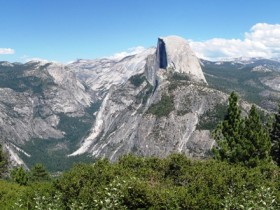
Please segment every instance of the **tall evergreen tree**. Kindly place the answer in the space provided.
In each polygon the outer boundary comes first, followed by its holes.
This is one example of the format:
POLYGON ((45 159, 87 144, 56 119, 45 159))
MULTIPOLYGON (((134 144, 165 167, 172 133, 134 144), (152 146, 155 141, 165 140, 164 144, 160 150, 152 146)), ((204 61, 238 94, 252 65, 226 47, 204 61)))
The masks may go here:
POLYGON ((250 111, 248 117, 244 120, 241 115, 241 111, 238 105, 238 99, 237 95, 233 91, 229 98, 229 107, 227 113, 223 122, 218 125, 213 134, 213 136, 217 142, 218 147, 213 149, 215 159, 224 160, 230 163, 241 163, 248 166, 255 166, 261 161, 270 161, 270 151, 271 145, 269 135, 267 130, 262 124, 258 113, 255 106, 252 106, 250 111))
POLYGON ((213 134, 213 137, 217 140, 218 146, 219 147, 214 149, 214 153, 216 158, 222 160, 227 160, 227 161, 232 163, 239 162, 238 157, 238 153, 240 153, 238 145, 239 145, 242 140, 242 133, 241 133, 243 126, 244 122, 242 118, 241 117, 241 111, 239 107, 238 106, 238 96, 234 93, 236 92, 232 92, 229 98, 229 106, 224 121, 218 125, 213 134))
POLYGON ((253 104, 250 111, 248 116, 245 120, 245 128, 243 132, 244 140, 242 145, 244 153, 243 154, 243 161, 249 166, 256 166, 259 162, 260 161, 269 161, 270 159, 270 154, 271 144, 269 134, 267 129, 263 126, 258 113, 255 106, 253 104))
POLYGON ((278 111, 275 115, 274 113, 274 121, 272 125, 272 128, 270 132, 270 136, 272 145, 271 151, 271 155, 274 161, 280 166, 280 103, 278 107, 278 111))

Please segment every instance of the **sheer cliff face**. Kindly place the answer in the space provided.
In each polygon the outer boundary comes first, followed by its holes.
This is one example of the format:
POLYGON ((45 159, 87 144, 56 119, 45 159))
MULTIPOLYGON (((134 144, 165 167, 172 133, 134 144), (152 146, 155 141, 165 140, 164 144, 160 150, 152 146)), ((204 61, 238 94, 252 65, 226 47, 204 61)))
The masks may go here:
POLYGON ((126 82, 132 75, 145 73, 149 82, 154 85, 156 80, 161 76, 157 73, 160 69, 188 74, 193 80, 206 83, 206 81, 197 58, 189 46, 186 40, 182 38, 174 36, 169 37, 161 38, 158 39, 157 48, 152 48, 144 50, 140 53, 121 58, 105 58, 93 60, 79 60, 68 65, 76 74, 80 80, 87 84, 96 94, 96 98, 103 98, 112 85, 118 85, 126 82))
POLYGON ((206 82, 206 81, 199 63, 199 61, 185 39, 175 36, 168 36, 170 37, 159 38, 158 40, 157 55, 157 59, 159 68, 170 69, 176 72, 189 74, 194 80, 206 82))

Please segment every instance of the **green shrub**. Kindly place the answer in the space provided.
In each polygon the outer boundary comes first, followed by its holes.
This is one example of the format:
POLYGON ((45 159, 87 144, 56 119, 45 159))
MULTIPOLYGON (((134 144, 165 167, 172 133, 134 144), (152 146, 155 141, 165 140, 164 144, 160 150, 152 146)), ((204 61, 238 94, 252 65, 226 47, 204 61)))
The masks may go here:
POLYGON ((237 164, 231 164, 214 160, 192 160, 181 154, 173 154, 165 158, 149 157, 139 157, 131 155, 126 155, 120 158, 118 162, 112 163, 107 160, 99 160, 93 164, 80 164, 76 165, 53 181, 37 182, 30 180, 27 186, 0 180, 0 209, 71 209, 175 209, 279 209, 280 197, 280 174, 279 167, 272 164, 264 163, 254 168, 250 168, 237 164))
POLYGON ((11 172, 11 174, 12 180, 21 185, 27 185, 29 181, 30 177, 30 173, 23 168, 23 166, 19 166, 21 167, 15 167, 11 172))
POLYGON ((235 190, 230 189, 227 196, 225 198, 223 202, 224 209, 250 209, 269 210, 280 209, 280 204, 277 202, 274 190, 273 190, 269 187, 260 186, 254 190, 249 190, 244 186, 242 191, 237 193, 233 191, 235 190))
POLYGON ((2 210, 8 209, 12 209, 12 208, 20 195, 22 194, 25 188, 24 186, 20 186, 19 184, 2 180, 0 180, 0 209, 4 209, 2 210))

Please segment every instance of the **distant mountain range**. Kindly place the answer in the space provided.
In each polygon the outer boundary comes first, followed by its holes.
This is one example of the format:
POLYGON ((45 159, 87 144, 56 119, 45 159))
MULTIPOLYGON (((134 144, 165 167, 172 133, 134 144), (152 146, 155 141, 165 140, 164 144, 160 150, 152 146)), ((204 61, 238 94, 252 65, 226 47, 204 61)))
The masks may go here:
POLYGON ((279 96, 280 86, 280 62, 274 60, 259 58, 251 58, 249 59, 235 59, 231 61, 224 61, 212 62, 204 60, 201 60, 202 68, 206 78, 210 86, 228 93, 232 91, 238 92, 241 97, 249 102, 254 103, 269 111, 275 111, 280 100, 280 94, 279 96))
POLYGON ((157 47, 144 50, 136 54, 120 58, 106 58, 91 60, 79 60, 67 65, 55 63, 46 63, 34 61, 23 64, 18 63, 0 62, 0 126, 1 142, 9 153, 12 164, 24 164, 29 167, 38 162, 42 162, 52 171, 57 171, 69 168, 72 163, 78 161, 93 161, 97 158, 106 157, 114 161, 123 154, 132 153, 144 156, 158 156, 163 157, 173 152, 182 152, 192 157, 201 158, 207 157, 215 142, 211 137, 210 132, 224 115, 226 111, 228 94, 232 91, 238 92, 242 99, 239 103, 245 113, 253 102, 265 113, 275 111, 280 98, 280 63, 277 59, 249 58, 241 58, 214 62, 198 59, 183 38, 171 36, 158 39, 157 47))

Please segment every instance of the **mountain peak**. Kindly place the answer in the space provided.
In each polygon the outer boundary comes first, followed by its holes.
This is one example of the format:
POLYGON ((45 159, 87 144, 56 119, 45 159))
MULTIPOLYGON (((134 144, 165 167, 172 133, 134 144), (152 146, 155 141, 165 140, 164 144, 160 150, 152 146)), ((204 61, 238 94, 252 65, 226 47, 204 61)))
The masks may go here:
POLYGON ((191 49, 187 41, 179 36, 169 36, 165 37, 158 37, 157 54, 157 60, 159 68, 166 69, 172 69, 176 72, 188 74, 197 80, 201 80, 206 83, 206 81, 203 73, 198 59, 195 54, 191 49))
POLYGON ((0 61, 0 66, 11 67, 13 66, 13 64, 9 62, 5 61, 0 61))

